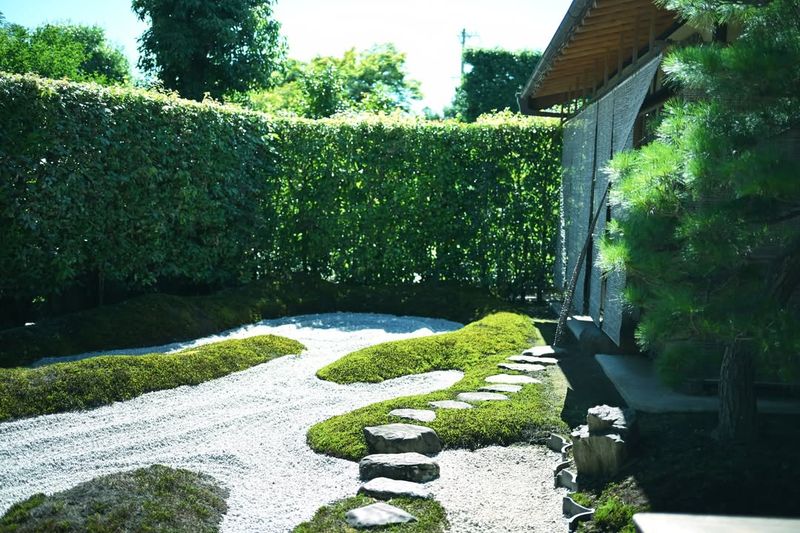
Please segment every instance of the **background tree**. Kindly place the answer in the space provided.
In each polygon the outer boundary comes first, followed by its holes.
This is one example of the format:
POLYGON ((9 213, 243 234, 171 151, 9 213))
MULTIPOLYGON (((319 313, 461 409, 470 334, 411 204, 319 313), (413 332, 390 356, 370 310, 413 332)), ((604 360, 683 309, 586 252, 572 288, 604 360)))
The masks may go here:
POLYGON ((281 72, 273 75, 272 89, 264 91, 254 91, 248 96, 249 104, 253 108, 268 112, 286 112, 310 118, 328 117, 340 112, 349 111, 380 112, 409 111, 413 100, 422 98, 418 82, 407 78, 405 67, 405 55, 390 44, 384 44, 359 52, 354 49, 347 50, 342 57, 320 56, 307 63, 294 60, 288 60, 281 72))
POLYGON ((106 40, 104 30, 97 26, 62 24, 46 24, 32 30, 16 24, 8 24, 0 22, 0 70, 17 73, 32 73, 51 78, 67 78, 77 81, 94 81, 106 84, 126 83, 130 76, 129 64, 123 53, 106 40))
POLYGON ((150 27, 140 38, 140 67, 146 72, 157 75, 166 88, 175 90, 185 98, 201 100, 206 92, 218 100, 231 91, 246 91, 255 87, 265 87, 284 54, 284 46, 279 35, 280 24, 272 18, 272 0, 220 0, 211 2, 198 0, 133 0, 132 7, 141 20, 150 22, 150 27))
POLYGON ((517 52, 499 49, 486 49, 468 48, 463 53, 462 59, 468 67, 457 90, 452 106, 446 110, 446 115, 470 122, 474 121, 482 114, 508 109, 518 111, 516 93, 522 90, 523 86, 528 80, 541 57, 541 53, 530 51, 517 52))
POLYGON ((698 25, 718 25, 734 21, 743 25, 743 35, 727 47, 715 44, 688 47, 673 52, 663 66, 673 81, 693 99, 675 99, 658 130, 658 140, 637 152, 621 155, 613 163, 615 189, 613 200, 626 213, 602 249, 606 266, 625 265, 629 279, 629 299, 644 310, 637 334, 643 346, 659 351, 659 360, 672 372, 681 372, 703 353, 711 353, 719 367, 721 404, 718 434, 724 440, 751 440, 756 430, 755 372, 765 372, 778 379, 797 378, 800 347, 800 94, 800 0, 777 0, 764 4, 733 1, 671 0, 666 4, 698 25))

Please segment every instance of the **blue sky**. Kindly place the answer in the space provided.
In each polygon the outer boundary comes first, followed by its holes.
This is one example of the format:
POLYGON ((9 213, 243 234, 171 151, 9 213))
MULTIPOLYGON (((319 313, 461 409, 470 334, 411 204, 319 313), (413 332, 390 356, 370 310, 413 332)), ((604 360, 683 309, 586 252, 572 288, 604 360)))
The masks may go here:
MULTIPOLYGON (((474 36, 468 40, 468 45, 514 49, 526 48, 544 50, 570 4, 570 0, 277 0, 275 15, 289 44, 289 56, 306 61, 316 55, 339 55, 351 46, 362 50, 374 44, 391 42, 407 55, 407 66, 410 77, 420 80, 425 99, 418 107, 427 106, 437 111, 450 102, 459 77, 460 61, 459 33, 463 27, 474 36)), ((137 57, 137 39, 146 27, 130 10, 130 0, 0 0, 0 10, 8 21, 28 26, 36 26, 46 22, 72 22, 98 25, 106 29, 107 37, 122 47, 134 65, 137 57)))

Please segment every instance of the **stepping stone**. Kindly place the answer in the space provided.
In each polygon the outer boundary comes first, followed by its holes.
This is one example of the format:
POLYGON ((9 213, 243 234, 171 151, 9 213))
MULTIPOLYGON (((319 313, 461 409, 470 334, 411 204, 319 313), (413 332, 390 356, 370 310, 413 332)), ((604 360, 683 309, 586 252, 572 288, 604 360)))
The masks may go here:
POLYGON ((555 348, 551 346, 547 345, 548 346, 536 346, 522 352, 522 355, 531 356, 546 356, 563 355, 566 353, 564 349, 560 348, 555 348))
POLYGON ((518 385, 508 384, 495 384, 493 385, 488 385, 480 387, 479 391, 497 392, 504 393, 515 393, 521 390, 522 386, 518 385))
POLYGON ((381 500, 388 500, 397 497, 431 499, 434 494, 424 486, 418 483, 381 477, 377 477, 364 484, 358 489, 358 493, 381 500))
POLYGON ((474 407, 470 404, 465 402, 456 401, 452 400, 445 400, 441 401, 437 401, 429 402, 429 404, 435 408, 440 409, 471 409, 474 407))
POLYGON ((558 364, 558 359, 550 357, 541 357, 521 355, 512 356, 507 359, 510 361, 520 363, 528 363, 546 365, 553 365, 558 364))
POLYGON ((379 502, 348 511, 345 515, 346 522, 352 527, 358 529, 365 529, 405 523, 417 521, 417 518, 401 509, 383 502, 379 502))
POLYGON ((404 418, 425 422, 430 422, 436 419, 435 411, 415 409, 395 409, 389 412, 389 415, 404 418))
POLYGON ((545 369, 545 367, 540 365, 532 364, 510 363, 499 363, 497 366, 502 369, 515 371, 532 373, 533 372, 538 372, 545 369))
POLYGON ((457 400, 467 402, 490 401, 503 401, 509 399, 507 395, 491 392, 468 392, 464 393, 457 394, 457 400))
POLYGON ((527 376, 503 374, 498 374, 484 378, 487 383, 516 384, 538 384, 542 383, 540 380, 527 376))
POLYGON ((364 457, 359 463, 359 475, 362 480, 369 480, 382 477, 399 480, 422 483, 430 481, 439 477, 439 466, 436 461, 424 455, 414 452, 409 453, 385 454, 375 454, 364 457))
POLYGON ((363 431, 369 448, 372 453, 393 453, 416 452, 424 454, 435 454, 442 450, 441 440, 433 429, 423 426, 400 423, 369 427, 365 427, 363 431))

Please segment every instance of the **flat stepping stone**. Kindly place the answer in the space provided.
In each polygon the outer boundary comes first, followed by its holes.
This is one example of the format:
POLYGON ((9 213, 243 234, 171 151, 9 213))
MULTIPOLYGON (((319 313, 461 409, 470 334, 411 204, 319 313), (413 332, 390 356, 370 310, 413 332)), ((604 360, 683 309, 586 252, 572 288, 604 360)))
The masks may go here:
POLYGON ((346 522, 352 527, 358 529, 365 529, 405 523, 417 521, 417 518, 401 509, 383 502, 379 502, 348 511, 345 515, 346 522))
POLYGON ((433 497, 432 492, 423 485, 414 482, 392 479, 384 477, 379 477, 371 480, 364 484, 358 489, 358 493, 381 500, 387 500, 398 497, 428 499, 433 497))
POLYGON ((508 358, 509 361, 520 363, 525 363, 547 365, 553 365, 558 364, 558 359, 551 357, 542 357, 522 355, 516 355, 508 358))
POLYGON ((518 392, 522 389, 522 385, 504 384, 494 384, 480 387, 479 391, 495 392, 506 393, 514 393, 518 392))
POLYGON ((436 461, 422 454, 412 452, 410 453, 384 454, 374 454, 366 456, 359 463, 359 475, 362 480, 370 480, 383 477, 398 480, 422 483, 430 481, 439 477, 439 466, 436 461))
POLYGON ((543 383, 539 380, 528 376, 503 374, 497 374, 485 378, 486 383, 515 384, 538 384, 543 383))
POLYGON ((502 369, 529 373, 538 372, 545 369, 545 367, 541 365, 532 364, 512 363, 499 363, 497 366, 502 369))
POLYGON ((416 452, 423 454, 435 454, 442 450, 441 440, 433 429, 423 426, 400 423, 379 426, 365 427, 363 431, 369 448, 372 453, 393 453, 416 452))
POLYGON ((450 400, 445 400, 441 401, 434 401, 428 403, 433 407, 439 409, 471 409, 474 407, 470 404, 465 402, 450 400))
POLYGON ((467 402, 492 401, 504 401, 509 399, 507 395, 491 392, 468 392, 464 393, 457 394, 457 400, 467 402))
POLYGON ((435 412, 430 410, 410 409, 395 409, 389 412, 389 415, 397 417, 426 422, 430 422, 435 420, 436 416, 435 412))
POLYGON ((531 356, 535 356, 539 357, 543 356, 547 356, 564 355, 566 351, 561 348, 555 348, 549 345, 544 346, 536 346, 522 352, 522 355, 531 356))

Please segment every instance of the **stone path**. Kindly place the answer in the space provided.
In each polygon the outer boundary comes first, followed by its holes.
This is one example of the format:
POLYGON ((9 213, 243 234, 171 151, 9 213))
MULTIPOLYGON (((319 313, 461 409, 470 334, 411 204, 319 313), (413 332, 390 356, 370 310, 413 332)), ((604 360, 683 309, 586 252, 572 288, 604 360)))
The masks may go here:
MULTIPOLYGON (((436 455, 443 448, 437 433, 429 427, 409 424, 388 424, 380 426, 363 428, 370 454, 360 461, 360 476, 365 482, 357 492, 379 499, 389 499, 400 496, 426 498, 433 498, 433 493, 421 484, 440 477, 439 464, 425 455, 436 455)), ((509 400, 508 394, 513 394, 521 390, 523 385, 540 384, 540 380, 522 375, 500 374, 486 378, 487 385, 480 387, 478 391, 458 393, 455 399, 431 402, 431 406, 438 409, 471 409, 474 403, 509 400)), ((418 520, 398 507, 383 503, 368 505, 348 512, 345 518, 348 524, 357 529, 381 527, 418 520)), ((509 363, 499 363, 498 367, 517 372, 534 373, 544 370, 546 365, 557 364, 558 360, 547 355, 557 355, 563 353, 548 346, 531 348, 520 355, 508 357, 509 363)), ((433 421, 436 417, 435 411, 412 409, 394 409, 389 415, 420 421, 433 421)))

